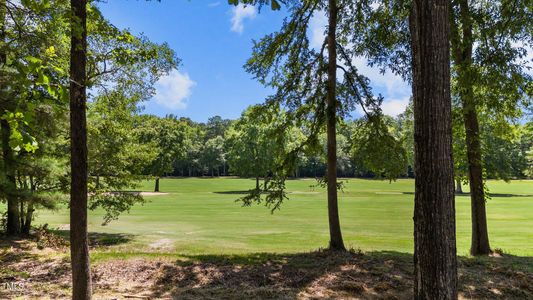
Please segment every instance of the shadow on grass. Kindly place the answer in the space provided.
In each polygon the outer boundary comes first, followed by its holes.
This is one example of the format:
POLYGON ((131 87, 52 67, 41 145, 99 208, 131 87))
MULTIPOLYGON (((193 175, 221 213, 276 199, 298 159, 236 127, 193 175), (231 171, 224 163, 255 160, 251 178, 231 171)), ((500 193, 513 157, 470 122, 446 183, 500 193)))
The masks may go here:
MULTIPOLYGON (((232 195, 247 195, 256 190, 253 189, 251 190, 233 191, 220 191, 212 192, 215 194, 232 195)), ((272 193, 269 191, 261 191, 261 194, 267 194, 272 193)))
MULTIPOLYGON (((499 193, 489 193, 489 196, 492 197, 533 197, 533 195, 527 194, 517 194, 499 193)), ((470 196, 470 193, 462 192, 464 193, 455 193, 456 196, 470 196)), ((412 192, 402 192, 402 194, 409 195, 413 195, 416 193, 412 192)))
MULTIPOLYGON (((355 252, 340 253, 336 252, 319 251, 318 252, 291 254, 276 254, 260 253, 245 255, 205 255, 185 256, 185 260, 179 260, 172 264, 162 265, 152 287, 152 295, 156 297, 171 297, 175 299, 285 299, 308 298, 348 298, 371 299, 413 299, 412 254, 389 251, 371 252, 363 254, 355 252)), ((460 257, 459 262, 459 291, 465 297, 479 299, 531 299, 533 295, 533 257, 506 256, 502 257, 472 258, 460 257)))
POLYGON ((216 194, 231 195, 246 195, 250 193, 250 191, 248 190, 243 190, 241 191, 216 191, 212 193, 216 194))
POLYGON ((492 197, 533 197, 533 195, 523 194, 516 194, 498 193, 489 193, 489 196, 492 197))
MULTIPOLYGON (((134 234, 118 233, 112 233, 92 232, 88 233, 89 240, 89 244, 91 247, 102 246, 111 246, 129 243, 134 237, 134 234)), ((53 229, 49 231, 69 241, 70 230, 65 230, 53 229)))

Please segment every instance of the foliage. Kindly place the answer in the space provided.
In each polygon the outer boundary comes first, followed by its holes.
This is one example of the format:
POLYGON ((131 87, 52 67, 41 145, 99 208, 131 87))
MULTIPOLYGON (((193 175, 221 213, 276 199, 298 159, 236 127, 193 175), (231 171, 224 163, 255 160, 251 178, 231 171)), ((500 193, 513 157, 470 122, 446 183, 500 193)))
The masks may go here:
POLYGON ((362 119, 352 123, 352 135, 350 139, 352 143, 354 157, 361 162, 365 169, 372 171, 379 177, 383 177, 389 180, 394 180, 399 177, 405 175, 407 171, 408 160, 407 153, 401 141, 390 134, 390 128, 392 128, 392 119, 388 125, 383 122, 378 122, 379 126, 373 125, 373 122, 362 119))

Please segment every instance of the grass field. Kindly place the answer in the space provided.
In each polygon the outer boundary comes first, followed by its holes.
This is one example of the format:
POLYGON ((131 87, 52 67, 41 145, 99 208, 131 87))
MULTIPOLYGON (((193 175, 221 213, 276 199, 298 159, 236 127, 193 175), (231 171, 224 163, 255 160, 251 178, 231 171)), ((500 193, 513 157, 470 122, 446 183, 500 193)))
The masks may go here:
MULTIPOLYGON (((167 252, 192 255, 201 254, 240 254, 262 252, 289 253, 308 251, 327 246, 328 236, 326 197, 325 190, 318 188, 313 191, 309 186, 315 184, 314 180, 293 180, 288 182, 289 198, 280 210, 273 214, 263 206, 242 207, 234 200, 240 196, 236 193, 255 186, 253 181, 244 179, 219 178, 215 179, 192 178, 188 179, 161 179, 161 191, 169 194, 146 197, 149 202, 142 206, 137 206, 107 226, 101 226, 102 211, 90 212, 89 230, 105 243, 117 244, 111 247, 113 253, 167 252)), ((355 179, 348 179, 343 193, 339 193, 342 231, 347 246, 366 251, 386 250, 412 253, 412 219, 414 180, 400 180, 395 182, 355 179)), ((533 181, 514 181, 510 184, 498 181, 490 181, 489 187, 493 195, 487 206, 491 246, 515 255, 533 256, 533 181)), ((458 254, 467 255, 470 237, 470 211, 469 196, 457 196, 457 234, 458 254)), ((68 210, 39 212, 36 223, 48 223, 51 228, 65 228, 68 223, 68 210)), ((143 191, 152 191, 153 182, 145 182, 143 191)))

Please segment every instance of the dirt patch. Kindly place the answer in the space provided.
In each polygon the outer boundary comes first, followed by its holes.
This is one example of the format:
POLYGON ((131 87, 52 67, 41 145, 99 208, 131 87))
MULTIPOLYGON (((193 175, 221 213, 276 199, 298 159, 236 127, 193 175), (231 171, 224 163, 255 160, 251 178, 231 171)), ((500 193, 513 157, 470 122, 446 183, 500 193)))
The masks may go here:
POLYGON ((161 250, 167 250, 165 251, 172 250, 174 247, 174 242, 173 240, 164 238, 165 239, 160 239, 150 244, 149 247, 154 249, 161 250))
POLYGON ((156 192, 140 192, 140 195, 143 196, 158 196, 167 195, 170 193, 156 192))
MULTIPOLYGON (((320 299, 412 299, 412 256, 408 254, 388 252, 359 253, 355 252, 337 253, 318 251, 317 252, 281 255, 271 254, 258 254, 217 256, 213 255, 183 257, 177 260, 168 258, 138 258, 110 260, 92 264, 92 269, 95 299, 123 299, 127 298, 148 299, 320 299)), ((461 258, 459 265, 460 297, 464 299, 533 299, 533 257, 504 256, 479 259, 461 258)), ((55 299, 70 298, 70 266, 67 253, 50 258, 49 253, 42 255, 18 244, 12 248, 0 247, 1 255, 0 282, 22 282, 26 288, 19 291, 0 290, 0 299, 18 296, 24 298, 35 298, 46 296, 55 299)))

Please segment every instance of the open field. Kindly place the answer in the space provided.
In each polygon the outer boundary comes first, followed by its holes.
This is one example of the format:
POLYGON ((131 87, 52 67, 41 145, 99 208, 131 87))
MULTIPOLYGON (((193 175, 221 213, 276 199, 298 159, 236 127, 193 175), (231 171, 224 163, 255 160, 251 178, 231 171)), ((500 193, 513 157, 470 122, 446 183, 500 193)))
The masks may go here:
MULTIPOLYGON (((342 227, 346 243, 357 250, 345 253, 335 253, 317 250, 328 243, 325 193, 323 189, 312 189, 313 180, 295 180, 289 182, 290 198, 274 215, 263 206, 242 207, 235 200, 241 192, 254 185, 254 181, 242 179, 191 179, 162 179, 161 188, 164 193, 147 197, 151 202, 135 208, 107 226, 101 226, 102 211, 90 213, 91 263, 95 299, 338 299, 412 299, 413 284, 412 243, 412 215, 413 180, 401 180, 391 184, 381 181, 348 179, 340 202, 342 227)), ((504 249, 505 255, 477 258, 467 257, 469 241, 469 197, 457 196, 458 248, 460 256, 458 269, 460 299, 532 299, 533 288, 533 182, 515 181, 510 184, 492 181, 490 185, 493 196, 487 206, 492 247, 504 249)), ((21 289, 0 289, 0 298, 41 299, 69 299, 71 291, 69 249, 64 238, 68 233, 68 211, 64 208, 55 212, 40 212, 37 221, 59 229, 37 234, 28 239, 0 239, 0 282, 16 282, 21 289)), ((146 182, 142 190, 151 191, 153 182, 146 182)))
MULTIPOLYGON (((105 244, 116 244, 99 255, 125 255, 129 252, 161 252, 191 255, 204 254, 237 254, 263 252, 292 253, 314 250, 328 245, 328 231, 325 189, 319 188, 312 189, 308 186, 316 184, 313 179, 288 181, 289 199, 274 215, 264 206, 241 207, 240 203, 235 202, 241 192, 255 185, 252 180, 224 178, 214 179, 192 178, 187 179, 161 179, 161 191, 168 194, 145 197, 150 201, 143 206, 137 206, 107 226, 101 226, 102 212, 90 212, 89 230, 105 244), (108 252, 126 252, 121 254, 108 252)), ((400 180, 395 182, 355 179, 347 179, 344 192, 339 194, 342 230, 347 246, 366 251, 385 250, 412 253, 412 238, 413 180, 400 180)), ((490 181, 489 186, 492 196, 487 205, 489 231, 492 247, 514 255, 533 256, 533 181, 514 181, 510 184, 499 181, 490 181)), ((467 255, 470 237, 470 207, 468 195, 457 196, 457 239, 459 255, 467 255)), ((68 211, 64 209, 56 212, 39 211, 37 223, 47 222, 51 228, 68 229, 68 211)), ((145 182, 143 191, 152 191, 154 182, 145 182)))

